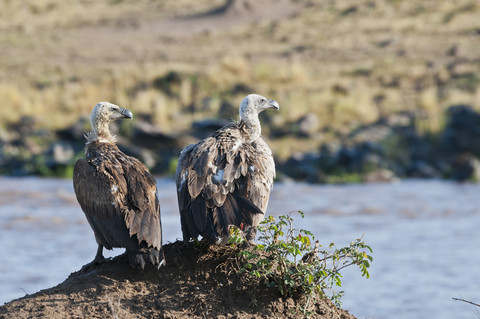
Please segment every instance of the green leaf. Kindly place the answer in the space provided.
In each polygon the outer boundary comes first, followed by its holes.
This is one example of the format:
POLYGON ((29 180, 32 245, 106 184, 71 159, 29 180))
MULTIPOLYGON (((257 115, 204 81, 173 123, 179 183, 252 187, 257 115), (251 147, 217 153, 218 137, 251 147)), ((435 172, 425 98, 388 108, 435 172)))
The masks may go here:
MULTIPOLYGON (((278 222, 271 216, 267 216, 257 229, 259 243, 253 249, 239 252, 238 256, 244 258, 239 272, 260 278, 266 278, 269 285, 277 286, 281 294, 292 296, 294 291, 301 291, 307 296, 308 300, 319 298, 330 297, 338 306, 343 293, 335 291, 332 287, 340 287, 342 275, 338 270, 353 265, 358 265, 361 275, 369 279, 368 269, 373 258, 366 253, 372 252, 371 248, 360 239, 352 241, 349 246, 335 249, 334 243, 330 243, 329 248, 325 250, 315 251, 316 258, 300 262, 298 256, 313 252, 312 243, 315 239, 312 232, 303 229, 297 230, 294 226, 294 217, 297 212, 303 219, 304 213, 299 211, 278 217, 278 222)), ((229 232, 235 233, 236 229, 230 228, 229 232)), ((315 247, 322 247, 316 240, 315 247)), ((232 241, 236 242, 238 238, 233 237, 232 241)))
POLYGON ((305 236, 301 238, 302 243, 307 246, 310 246, 311 242, 310 243, 310 238, 306 236, 305 236))
POLYGON ((314 276, 312 274, 308 274, 308 282, 309 284, 313 282, 314 280, 314 276))

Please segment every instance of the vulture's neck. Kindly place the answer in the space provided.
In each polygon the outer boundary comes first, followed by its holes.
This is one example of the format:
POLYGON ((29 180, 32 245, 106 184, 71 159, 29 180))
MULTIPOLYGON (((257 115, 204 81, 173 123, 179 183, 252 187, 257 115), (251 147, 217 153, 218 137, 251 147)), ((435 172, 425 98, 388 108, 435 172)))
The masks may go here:
POLYGON ((261 133, 261 127, 260 122, 258 117, 258 113, 254 112, 256 113, 251 113, 243 114, 243 115, 240 122, 245 125, 244 126, 247 134, 246 138, 246 142, 252 142, 256 140, 260 137, 261 133))
POLYGON ((110 143, 116 143, 116 139, 114 135, 112 135, 109 129, 109 121, 104 121, 94 120, 96 121, 92 121, 92 131, 90 132, 86 135, 87 139, 88 142, 99 141, 99 142, 110 143))

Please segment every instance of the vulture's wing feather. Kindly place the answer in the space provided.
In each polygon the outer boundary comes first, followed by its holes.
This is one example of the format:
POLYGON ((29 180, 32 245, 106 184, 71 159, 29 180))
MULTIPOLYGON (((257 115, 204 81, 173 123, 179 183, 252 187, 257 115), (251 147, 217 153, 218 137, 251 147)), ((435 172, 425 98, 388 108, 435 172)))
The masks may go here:
POLYGON ((125 224, 121 215, 117 213, 117 209, 114 197, 111 190, 111 184, 108 178, 104 175, 98 174, 93 166, 83 159, 79 159, 76 163, 74 169, 74 177, 73 179, 75 192, 79 203, 86 216, 87 220, 93 229, 98 242, 108 249, 125 245, 125 241, 129 242, 128 233, 125 224))
POLYGON ((161 248, 161 233, 160 210, 155 179, 153 177, 142 163, 132 157, 127 159, 132 161, 133 165, 125 166, 125 177, 127 191, 125 195, 125 201, 120 208, 125 214, 125 222, 131 236, 136 235, 139 242, 144 241, 150 246, 159 249, 161 248))
POLYGON ((184 239, 195 238, 199 235, 192 213, 191 204, 192 200, 189 189, 190 181, 188 177, 189 172, 188 165, 188 160, 194 145, 193 144, 186 147, 181 153, 177 164, 176 173, 177 196, 181 220, 181 226, 184 239))
POLYGON ((77 198, 83 210, 99 241, 108 249, 115 247, 124 247, 128 250, 137 251, 139 244, 143 241, 148 245, 160 250, 161 246, 161 228, 159 203, 157 198, 155 181, 144 165, 135 159, 119 152, 116 160, 101 162, 99 170, 93 165, 82 159, 78 160, 74 169, 74 186, 77 198))
POLYGON ((188 146, 181 154, 177 168, 176 179, 179 205, 181 214, 182 226, 188 229, 184 233, 184 239, 195 237, 199 234, 206 237, 228 236, 228 225, 234 225, 257 226, 260 220, 259 215, 263 218, 274 176, 274 166, 270 151, 264 142, 258 146, 242 142, 239 129, 237 125, 230 125, 217 132, 214 136, 206 139, 197 144, 188 146), (195 225, 195 231, 190 230, 195 225))
POLYGON ((200 197, 197 197, 194 201, 191 206, 190 213, 196 229, 198 233, 201 233, 205 231, 207 227, 207 223, 208 219, 207 214, 207 209, 205 201, 200 197))
POLYGON ((259 138, 250 148, 250 152, 246 152, 251 160, 248 170, 247 176, 248 176, 254 180, 248 183, 248 189, 247 191, 249 200, 265 212, 267 207, 271 190, 272 189, 275 176, 275 164, 270 149, 263 139, 259 138))

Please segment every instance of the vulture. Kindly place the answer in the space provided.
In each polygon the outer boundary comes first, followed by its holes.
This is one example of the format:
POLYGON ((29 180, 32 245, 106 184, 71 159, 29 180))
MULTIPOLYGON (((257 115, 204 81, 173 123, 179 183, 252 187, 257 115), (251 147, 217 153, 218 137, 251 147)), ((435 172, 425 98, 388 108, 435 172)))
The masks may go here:
POLYGON ((85 267, 104 261, 103 248, 110 250, 115 247, 125 248, 131 267, 143 269, 148 261, 158 269, 164 262, 160 213, 156 182, 145 165, 135 158, 128 156, 119 150, 116 144, 116 137, 110 133, 109 123, 114 120, 126 118, 133 119, 132 113, 128 110, 107 102, 100 102, 94 108, 91 115, 92 132, 86 133, 85 159, 79 159, 75 165, 73 175, 74 190, 78 201, 94 233, 98 245, 98 249, 94 260, 85 267))
POLYGON ((243 99, 239 107, 240 122, 232 121, 217 131, 211 136, 195 144, 189 145, 181 152, 176 171, 177 196, 181 220, 181 225, 184 241, 198 238, 199 234, 204 239, 212 244, 224 244, 228 239, 230 225, 234 225, 243 231, 243 235, 248 242, 252 242, 255 238, 257 225, 263 220, 275 176, 275 166, 271 151, 261 136, 261 128, 258 114, 264 110, 271 109, 279 109, 279 104, 275 101, 256 94, 250 94, 243 99))

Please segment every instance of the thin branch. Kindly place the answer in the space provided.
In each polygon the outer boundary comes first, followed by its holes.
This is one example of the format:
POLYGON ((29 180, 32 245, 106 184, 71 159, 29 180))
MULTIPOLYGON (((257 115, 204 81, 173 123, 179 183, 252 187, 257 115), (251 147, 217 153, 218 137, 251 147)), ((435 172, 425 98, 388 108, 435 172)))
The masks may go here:
POLYGON ((471 304, 475 306, 480 307, 480 304, 475 303, 471 301, 466 300, 462 298, 454 298, 454 297, 451 299, 458 301, 463 301, 463 302, 471 304))
POLYGON ((337 272, 341 272, 339 271, 345 268, 355 264, 354 262, 349 262, 351 263, 345 264, 345 265, 338 268, 337 269, 336 273, 337 272))

